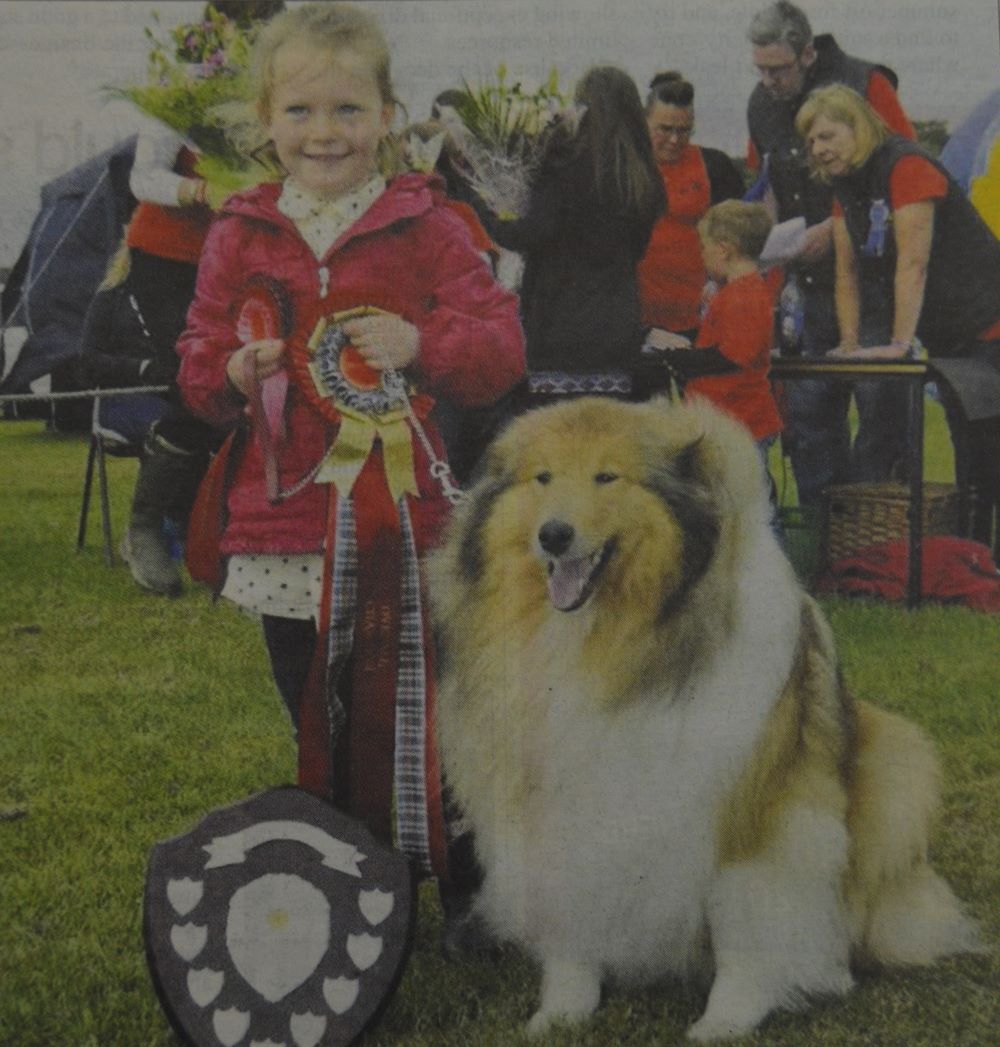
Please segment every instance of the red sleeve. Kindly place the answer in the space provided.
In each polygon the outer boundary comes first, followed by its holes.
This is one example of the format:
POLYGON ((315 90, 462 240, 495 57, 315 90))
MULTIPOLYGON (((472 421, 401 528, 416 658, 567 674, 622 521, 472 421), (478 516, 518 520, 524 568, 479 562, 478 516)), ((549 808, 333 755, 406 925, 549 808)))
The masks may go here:
POLYGON ((240 260, 243 236, 238 219, 224 217, 212 222, 199 263, 195 295, 187 316, 187 325, 176 346, 182 360, 177 381, 184 400, 193 413, 217 426, 226 427, 235 423, 243 412, 244 402, 227 381, 226 367, 229 357, 239 344, 231 312, 234 283, 233 274, 245 271, 240 260))
POLYGON ((484 228, 472 207, 463 201, 447 198, 443 203, 461 218, 468 228, 474 244, 477 250, 491 254, 495 258, 499 256, 500 250, 484 228))
POLYGON ((757 363, 762 354, 769 353, 773 339, 773 304, 768 288, 760 277, 745 277, 734 285, 729 285, 717 294, 710 304, 707 314, 696 339, 696 347, 704 348, 714 346, 729 360, 744 367, 757 363))
POLYGON ((423 257, 433 280, 433 309, 419 322, 421 348, 415 368, 432 395, 444 397, 466 407, 492 404, 521 380, 526 370, 523 332, 520 323, 518 298, 496 282, 487 264, 474 248, 464 222, 447 206, 434 208, 426 217, 421 239, 430 254, 423 257))
POLYGON ((889 186, 890 202, 893 210, 914 203, 943 198, 947 192, 947 181, 944 175, 928 161, 921 156, 909 155, 901 158, 895 165, 890 173, 889 186))
POLYGON ((900 102, 894 87, 884 74, 874 70, 870 76, 865 98, 893 132, 915 141, 916 133, 900 102))
POLYGON ((746 160, 749 170, 755 173, 759 171, 760 165, 760 158, 755 145, 751 139, 748 139, 747 148, 747 156, 746 160))

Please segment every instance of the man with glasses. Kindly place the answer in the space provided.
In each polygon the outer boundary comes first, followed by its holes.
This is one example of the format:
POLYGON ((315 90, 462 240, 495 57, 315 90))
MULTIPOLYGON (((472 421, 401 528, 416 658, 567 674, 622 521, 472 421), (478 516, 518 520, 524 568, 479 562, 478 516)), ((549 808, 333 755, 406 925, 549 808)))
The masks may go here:
MULTIPOLYGON (((788 270, 789 279, 795 279, 802 297, 803 315, 799 351, 808 356, 824 354, 839 343, 833 297, 834 273, 830 187, 810 177, 806 148, 794 128, 795 115, 811 89, 829 83, 844 83, 865 97, 893 131, 912 139, 916 136, 895 92, 897 77, 890 69, 845 54, 829 33, 814 38, 808 18, 795 4, 780 0, 761 11, 752 19, 748 35, 753 48, 753 62, 761 79, 748 101, 749 166, 765 175, 777 222, 804 216, 807 225, 805 247, 788 270)), ((859 429, 852 453, 847 418, 852 386, 828 381, 799 380, 789 383, 786 392, 786 440, 802 506, 818 505, 825 485, 853 480, 886 480, 902 449, 905 415, 904 392, 884 382, 854 382, 853 391, 859 411, 859 429)))

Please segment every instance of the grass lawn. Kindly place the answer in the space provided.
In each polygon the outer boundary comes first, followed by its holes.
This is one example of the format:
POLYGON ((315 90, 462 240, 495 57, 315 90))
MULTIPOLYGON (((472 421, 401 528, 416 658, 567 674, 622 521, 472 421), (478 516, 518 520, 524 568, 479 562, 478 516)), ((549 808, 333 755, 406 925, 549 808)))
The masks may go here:
MULTIPOLYGON (((72 551, 86 448, 82 437, 47 434, 40 422, 0 422, 0 554, 3 612, 0 618, 0 1046, 5 1047, 161 1047, 177 1043, 160 1008, 145 966, 141 933, 141 903, 148 850, 154 842, 186 831, 209 810, 294 777, 292 738, 270 679, 256 623, 196 590, 170 602, 140 592, 121 563, 109 570, 101 560, 98 512, 94 509, 89 543, 79 557, 72 551)), ((886 605, 830 601, 826 605, 838 635, 847 676, 855 692, 919 721, 939 743, 944 768, 945 816, 934 842, 934 861, 982 924, 989 943, 1000 941, 1000 706, 997 694, 1000 619, 955 608, 928 607, 912 612, 886 605)), ((741 1043, 809 1047, 994 1045, 1000 1042, 1000 959, 991 955, 951 959, 930 970, 867 975, 847 1000, 816 1005, 805 1015, 779 1015, 741 1043)), ((511 950, 496 962, 446 963, 438 950, 440 915, 432 887, 423 885, 415 948, 399 991, 366 1044, 431 1047, 516 1044, 537 997, 537 975, 531 964, 511 950)), ((553 1034, 546 1045, 676 1044, 704 1003, 693 991, 667 985, 640 992, 610 991, 595 1021, 584 1029, 553 1034)), ((130 459, 109 462, 116 536, 120 535, 136 466, 130 459)), ((938 478, 948 465, 938 431, 929 455, 938 478)))

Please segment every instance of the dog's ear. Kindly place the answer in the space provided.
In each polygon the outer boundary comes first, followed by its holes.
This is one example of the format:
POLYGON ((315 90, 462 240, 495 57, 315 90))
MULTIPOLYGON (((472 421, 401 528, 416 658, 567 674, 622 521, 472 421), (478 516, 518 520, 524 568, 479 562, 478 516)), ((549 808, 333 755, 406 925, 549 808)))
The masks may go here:
POLYGON ((476 467, 476 476, 469 490, 469 503, 463 508, 459 561, 461 571, 466 582, 472 585, 481 577, 485 568, 485 556, 483 532, 495 504, 502 494, 514 484, 514 475, 504 463, 501 455, 490 449, 476 467))
POLYGON ((503 457, 497 452, 495 440, 489 444, 472 469, 469 481, 469 487, 473 490, 481 484, 490 482, 491 480, 504 473, 505 467, 503 457))
POLYGON ((677 447, 661 450, 659 462, 649 475, 647 485, 667 506, 681 530, 683 542, 683 569, 680 584, 666 595, 661 611, 661 620, 666 620, 684 602, 685 596, 704 574, 712 560, 721 534, 721 511, 705 472, 705 466, 702 458, 708 446, 702 431, 677 447))
POLYGON ((699 459, 704 439, 704 433, 700 433, 678 450, 672 452, 669 466, 670 470, 676 478, 687 483, 693 483, 698 481, 701 475, 699 467, 699 459))

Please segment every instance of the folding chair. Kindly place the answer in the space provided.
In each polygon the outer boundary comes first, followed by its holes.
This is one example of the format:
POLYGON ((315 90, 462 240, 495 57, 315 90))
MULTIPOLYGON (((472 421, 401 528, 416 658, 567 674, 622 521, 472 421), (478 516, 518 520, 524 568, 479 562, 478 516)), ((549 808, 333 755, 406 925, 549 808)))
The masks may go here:
POLYGON ((142 445, 130 441, 120 433, 102 426, 100 420, 101 392, 94 395, 90 437, 77 535, 76 552, 80 552, 84 546, 95 464, 97 468, 102 522, 104 561, 109 567, 114 563, 106 462, 106 456, 139 458, 142 445))

